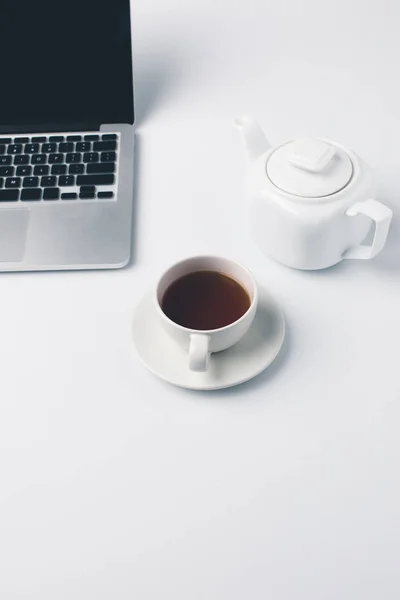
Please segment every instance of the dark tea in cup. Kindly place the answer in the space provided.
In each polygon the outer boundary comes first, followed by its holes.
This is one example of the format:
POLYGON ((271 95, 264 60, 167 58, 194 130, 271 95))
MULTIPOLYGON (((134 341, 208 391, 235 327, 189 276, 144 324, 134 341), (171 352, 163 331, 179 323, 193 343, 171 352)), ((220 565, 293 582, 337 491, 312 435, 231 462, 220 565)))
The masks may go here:
POLYGON ((232 277, 221 272, 209 270, 199 270, 187 274, 175 280, 167 289, 162 299, 161 307, 166 316, 177 324, 190 329, 206 331, 226 327, 241 318, 249 310, 251 303, 251 298, 245 288, 232 277))

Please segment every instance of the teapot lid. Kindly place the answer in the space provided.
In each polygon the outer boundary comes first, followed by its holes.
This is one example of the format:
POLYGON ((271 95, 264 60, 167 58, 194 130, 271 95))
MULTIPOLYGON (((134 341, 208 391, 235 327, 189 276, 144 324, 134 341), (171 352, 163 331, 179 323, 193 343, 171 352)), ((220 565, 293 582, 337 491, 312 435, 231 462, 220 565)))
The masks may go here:
POLYGON ((353 165, 351 159, 344 150, 332 144, 316 138, 305 138, 289 142, 279 147, 273 151, 268 160, 266 168, 268 176, 272 183, 283 191, 296 196, 306 198, 316 198, 330 196, 341 190, 349 183, 353 173, 353 165))

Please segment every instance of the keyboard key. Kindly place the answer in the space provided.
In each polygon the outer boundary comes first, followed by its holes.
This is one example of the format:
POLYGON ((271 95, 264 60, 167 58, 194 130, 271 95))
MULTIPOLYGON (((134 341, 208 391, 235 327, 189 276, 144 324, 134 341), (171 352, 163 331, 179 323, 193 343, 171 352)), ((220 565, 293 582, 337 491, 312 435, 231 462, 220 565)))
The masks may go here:
POLYGON ((32 167, 30 166, 18 166, 16 170, 16 175, 19 176, 30 176, 32 172, 32 167))
POLYGON ((21 178, 17 177, 10 177, 5 179, 5 187, 8 188, 19 188, 21 184, 21 178))
POLYGON ((41 199, 42 195, 42 191, 39 187, 34 189, 23 189, 21 193, 21 200, 30 201, 36 201, 41 199))
POLYGON ((102 140, 117 140, 117 135, 115 134, 103 134, 102 136, 102 140))
POLYGON ((90 185, 110 185, 114 184, 115 177, 111 173, 106 175, 79 175, 77 178, 77 186, 90 185))
POLYGON ((24 150, 25 154, 29 154, 38 153, 39 151, 40 145, 36 143, 34 144, 28 143, 30 144, 26 144, 24 150))
MULTIPOLYGON (((4 145, 0 145, 0 154, 3 154, 1 155, 5 154, 6 148, 6 146, 4 145)), ((90 147, 90 144, 89 145, 90 147)))
POLYGON ((50 164, 59 163, 63 163, 64 161, 64 155, 62 154, 56 153, 58 154, 50 154, 49 157, 48 161, 50 164))
POLYGON ((39 183, 39 178, 37 177, 25 177, 23 180, 23 187, 26 188, 31 188, 38 187, 39 183))
POLYGON ((80 163, 82 159, 82 157, 81 153, 68 153, 66 156, 66 162, 69 163, 80 163))
POLYGON ((46 188, 43 192, 43 199, 46 200, 58 200, 60 195, 60 191, 59 188, 46 188))
POLYGON ((85 166, 82 164, 70 164, 68 172, 73 175, 82 174, 84 173, 85 166))
POLYGON ((62 164, 56 164, 52 166, 51 170, 51 174, 54 175, 65 175, 67 171, 67 166, 62 164))
POLYGON ((16 201, 19 199, 19 195, 20 193, 18 189, 9 189, 5 190, 0 190, 0 200, 1 202, 10 201, 16 201))
POLYGON ((57 178, 54 176, 45 176, 47 177, 42 177, 41 180, 40 185, 43 187, 55 187, 57 182, 57 178))
POLYGON ((79 152, 89 152, 91 149, 91 143, 89 142, 81 142, 76 144, 76 151, 79 152))
POLYGON ((12 159, 12 157, 10 156, 0 156, 0 165, 11 165, 12 159))
POLYGON ((62 142, 64 141, 64 137, 62 136, 50 136, 49 138, 49 142, 62 142))
POLYGON ((20 144, 10 144, 8 147, 8 154, 21 154, 22 152, 22 145, 20 144))
MULTIPOLYGON (((14 165, 24 165, 29 164, 30 160, 30 155, 16 155, 14 158, 14 165)), ((10 164, 11 162, 11 157, 7 157, 10 158, 10 164)), ((0 158, 0 164, 1 162, 1 156, 0 158)))
POLYGON ((43 164, 47 162, 47 155, 43 154, 33 154, 31 158, 31 163, 34 164, 43 164))
POLYGON ((79 196, 80 199, 94 199, 95 197, 95 193, 93 192, 91 193, 80 193, 79 196))
POLYGON ((117 146, 117 142, 115 141, 108 141, 104 142, 95 142, 93 145, 93 150, 96 151, 112 151, 116 150, 117 146))
POLYGON ((12 138, 0 138, 0 144, 10 144, 12 142, 12 138))
POLYGON ((97 173, 111 173, 115 172, 115 163, 95 163, 93 164, 88 164, 87 167, 87 172, 88 174, 97 173))
POLYGON ((68 176, 63 176, 59 177, 58 185, 61 187, 75 185, 75 177, 70 175, 66 175, 68 176))
POLYGON ((41 149, 42 153, 56 153, 57 149, 57 144, 55 143, 44 143, 41 149))
POLYGON ((8 166, 2 166, 4 167, 0 167, 0 176, 13 176, 15 171, 14 172, 14 167, 8 166))
POLYGON ((37 137, 32 137, 32 143, 45 143, 47 138, 43 136, 44 137, 41 136, 37 137))
POLYGON ((28 144, 30 142, 30 138, 28 137, 18 137, 13 141, 18 144, 28 144))
POLYGON ((59 152, 62 153, 73 152, 74 148, 74 144, 72 143, 60 143, 59 146, 59 152))
POLYGON ((95 186, 83 186, 80 188, 80 192, 83 193, 94 193, 95 191, 95 186))
POLYGON ((69 135, 71 136, 67 136, 67 138, 66 138, 68 142, 80 142, 82 138, 82 136, 80 135, 69 135))
POLYGON ((34 175, 36 175, 43 176, 48 175, 50 169, 48 165, 38 165, 34 167, 34 175))
POLYGON ((108 198, 114 198, 114 193, 112 192, 98 192, 97 197, 100 199, 105 200, 108 198))
POLYGON ((63 193, 61 196, 62 199, 65 200, 69 200, 76 199, 77 197, 77 193, 63 193))
POLYGON ((99 154, 96 152, 97 153, 91 152, 84 154, 83 160, 85 163, 98 162, 99 160, 99 154))
MULTIPOLYGON (((84 138, 85 141, 98 141, 100 139, 99 135, 95 135, 89 134, 91 135, 85 135, 84 138)), ((4 141, 4 143, 10 143, 5 141, 4 141)))
POLYGON ((105 152, 101 153, 101 161, 104 162, 115 162, 117 157, 116 153, 114 152, 105 152))
POLYGON ((0 188, 2 188, 4 184, 4 178, 0 177, 0 188))

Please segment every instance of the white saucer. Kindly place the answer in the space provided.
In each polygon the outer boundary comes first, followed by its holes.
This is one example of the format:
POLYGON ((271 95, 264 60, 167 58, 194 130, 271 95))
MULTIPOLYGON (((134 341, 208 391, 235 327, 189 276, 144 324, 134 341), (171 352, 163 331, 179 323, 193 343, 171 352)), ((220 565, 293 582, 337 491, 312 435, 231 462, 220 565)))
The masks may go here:
POLYGON ((158 377, 177 386, 199 390, 215 390, 238 385, 258 375, 270 365, 281 349, 285 333, 285 324, 283 315, 276 301, 264 290, 259 289, 259 307, 252 326, 247 334, 233 348, 211 355, 209 370, 205 373, 196 373, 189 370, 188 361, 188 353, 179 347, 165 332, 160 323, 151 294, 146 295, 137 306, 133 320, 132 332, 134 346, 139 357, 146 367, 158 377))

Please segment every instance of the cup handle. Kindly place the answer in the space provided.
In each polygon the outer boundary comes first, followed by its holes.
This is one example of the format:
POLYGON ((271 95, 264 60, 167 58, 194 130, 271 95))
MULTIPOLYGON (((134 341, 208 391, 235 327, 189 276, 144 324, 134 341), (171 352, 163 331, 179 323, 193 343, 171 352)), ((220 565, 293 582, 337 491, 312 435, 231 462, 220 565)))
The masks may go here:
POLYGON ((203 372, 207 371, 209 364, 210 353, 209 349, 210 341, 210 336, 203 334, 190 334, 189 357, 189 366, 190 370, 197 372, 203 372))
POLYGON ((369 217, 375 222, 375 228, 374 237, 371 245, 359 245, 346 251, 343 256, 344 259, 370 259, 376 256, 383 248, 386 242, 393 214, 392 210, 383 204, 373 199, 369 199, 362 202, 357 202, 346 211, 346 215, 353 217, 361 214, 369 217))

